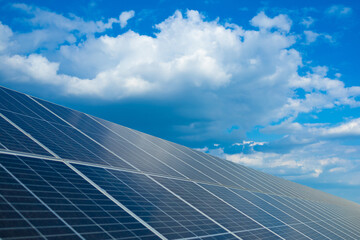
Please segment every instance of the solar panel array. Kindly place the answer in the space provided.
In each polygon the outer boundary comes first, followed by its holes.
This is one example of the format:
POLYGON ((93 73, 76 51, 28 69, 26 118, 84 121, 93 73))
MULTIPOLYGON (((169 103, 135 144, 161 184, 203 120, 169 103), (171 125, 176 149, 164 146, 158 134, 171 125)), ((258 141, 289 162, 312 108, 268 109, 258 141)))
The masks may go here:
POLYGON ((0 239, 7 239, 360 239, 360 205, 283 179, 279 178, 158 138, 73 110, 4 88, 0 88, 0 239))

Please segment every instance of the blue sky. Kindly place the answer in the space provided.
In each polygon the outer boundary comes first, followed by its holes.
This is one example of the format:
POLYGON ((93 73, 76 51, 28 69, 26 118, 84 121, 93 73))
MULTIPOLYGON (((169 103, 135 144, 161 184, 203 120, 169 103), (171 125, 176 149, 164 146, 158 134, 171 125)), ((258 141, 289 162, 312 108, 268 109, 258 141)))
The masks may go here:
POLYGON ((63 105, 194 148, 355 201, 360 203, 360 71, 358 58, 360 54, 359 5, 356 1, 200 1, 60 1, 26 1, 12 2, 0 0, 0 84, 63 105))

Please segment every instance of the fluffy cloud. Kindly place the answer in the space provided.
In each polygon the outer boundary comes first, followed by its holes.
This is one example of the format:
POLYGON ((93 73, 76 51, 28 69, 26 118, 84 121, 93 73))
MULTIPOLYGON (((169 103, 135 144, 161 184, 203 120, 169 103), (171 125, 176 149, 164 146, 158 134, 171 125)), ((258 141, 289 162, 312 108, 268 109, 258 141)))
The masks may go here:
POLYGON ((10 44, 9 42, 10 38, 13 34, 11 29, 8 26, 4 25, 0 22, 0 53, 8 48, 10 44))
MULTIPOLYGON (((327 109, 345 106, 353 108, 359 107, 360 86, 347 86, 340 80, 341 74, 336 74, 334 78, 328 76, 328 68, 324 66, 313 66, 303 62, 300 52, 296 49, 298 38, 291 32, 292 20, 283 14, 271 18, 261 11, 250 20, 251 28, 245 29, 233 23, 222 24, 219 20, 209 20, 196 11, 190 10, 185 13, 178 11, 155 26, 153 34, 145 35, 131 30, 131 23, 127 23, 135 15, 134 11, 122 12, 119 17, 96 21, 88 21, 73 15, 62 15, 46 10, 22 4, 15 4, 15 8, 25 14, 25 22, 31 26, 32 32, 14 32, 10 27, 0 23, 0 76, 3 81, 19 82, 39 86, 53 86, 58 94, 113 101, 133 101, 164 103, 181 119, 170 126, 182 142, 200 142, 203 151, 292 179, 307 178, 317 178, 323 181, 341 181, 351 184, 360 184, 353 176, 359 173, 359 147, 339 144, 339 140, 360 135, 360 119, 354 119, 335 124, 319 123, 299 123, 296 118, 301 114, 311 114, 327 109), (260 134, 277 136, 275 140, 264 142, 243 141, 249 131, 256 126, 261 126, 260 134), (114 36, 108 33, 115 23, 127 31, 114 36), (310 69, 305 74, 303 69, 310 69), (222 144, 213 145, 214 141, 222 144), (212 143, 212 148, 205 144, 212 143)), ((308 30, 304 32, 308 44, 320 38, 331 40, 329 35, 308 30)), ((347 15, 352 10, 339 6, 328 9, 329 14, 347 15)), ((300 23, 308 28, 313 22, 313 18, 307 18, 300 23)))
MULTIPOLYGON (((105 21, 86 21, 79 17, 72 14, 66 16, 53 12, 36 7, 23 4, 13 4, 12 7, 25 15, 24 20, 26 24, 31 25, 32 31, 19 33, 15 36, 16 38, 13 45, 8 49, 13 52, 20 54, 27 54, 39 50, 37 49, 55 50, 62 44, 74 44, 82 38, 92 38, 95 33, 101 33, 113 28, 113 24, 118 24, 122 27, 126 26, 128 20, 133 17, 135 13, 131 11, 121 13, 118 18, 110 18, 105 21)), ((43 51, 45 55, 50 55, 50 52, 43 51)))
POLYGON ((86 21, 76 16, 66 16, 22 4, 18 4, 13 6, 28 14, 29 21, 36 30, 29 33, 17 33, 12 35, 9 27, 1 25, 0 31, 7 32, 0 41, 8 53, 1 55, 0 74, 10 80, 55 86, 64 94, 111 100, 140 99, 167 101, 175 103, 179 115, 190 120, 173 128, 182 133, 183 139, 232 141, 245 137, 245 133, 257 125, 265 125, 283 119, 294 119, 300 113, 307 113, 315 110, 345 105, 355 107, 360 104, 355 98, 360 95, 360 87, 346 87, 340 80, 327 77, 327 67, 316 67, 310 72, 304 75, 299 75, 298 71, 303 65, 300 53, 292 47, 297 40, 290 32, 292 22, 288 16, 281 14, 272 18, 261 12, 249 21, 255 29, 247 30, 235 24, 222 24, 217 20, 208 20, 197 11, 189 10, 185 15, 179 11, 162 22, 155 26, 154 36, 142 35, 131 30, 116 36, 108 36, 105 31, 115 23, 125 27, 128 20, 135 15, 133 11, 124 12, 117 18, 111 18, 106 21, 86 21), (301 88, 305 95, 299 98, 296 93, 301 88), (42 49, 41 54, 33 54, 37 49, 42 49), (37 41, 27 41, 36 36, 37 41), (31 42, 31 47, 25 42, 31 42))
POLYGON ((132 9, 131 11, 122 12, 119 17, 119 21, 121 28, 124 28, 127 24, 128 20, 134 17, 135 13, 132 9))
POLYGON ((270 30, 274 28, 287 32, 289 32, 292 24, 292 21, 287 17, 289 16, 281 14, 273 18, 268 17, 264 12, 261 12, 251 20, 251 24, 260 28, 270 30))

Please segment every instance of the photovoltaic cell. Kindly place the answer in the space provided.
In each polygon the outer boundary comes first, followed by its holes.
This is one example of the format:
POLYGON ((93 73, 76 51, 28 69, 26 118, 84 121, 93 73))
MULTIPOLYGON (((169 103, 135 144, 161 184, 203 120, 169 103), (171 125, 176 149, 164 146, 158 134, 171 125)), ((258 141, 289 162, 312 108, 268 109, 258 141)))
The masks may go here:
POLYGON ((159 235, 171 239, 360 239, 360 209, 358 204, 212 156, 73 110, 0 87, 0 133, 0 184, 0 239, 157 239, 159 235))
POLYGON ((240 196, 224 187, 215 186, 204 184, 200 184, 205 188, 222 199, 253 219, 259 222, 266 227, 270 227, 284 225, 284 223, 278 220, 260 208, 240 196))
POLYGON ((207 182, 214 182, 213 180, 205 175, 200 171, 196 171, 190 166, 185 164, 175 157, 163 150, 142 139, 137 137, 136 139, 141 141, 132 142, 134 133, 125 129, 117 129, 116 125, 107 124, 106 122, 98 119, 101 123, 101 124, 84 114, 67 108, 57 106, 51 103, 37 99, 40 103, 71 124, 88 135, 89 136, 112 151, 120 157, 142 171, 178 177, 184 177, 184 175, 189 178, 207 182))
MULTIPOLYGON (((1 155, 0 161, 19 181, 25 185, 55 213, 77 232, 80 235, 86 239, 105 239, 120 238, 124 239, 153 238, 157 238, 154 234, 118 206, 104 195, 88 183, 64 164, 60 162, 12 156, 12 157, 1 155)), ((51 212, 47 211, 38 212, 40 208, 33 198, 28 198, 29 193, 23 191, 18 191, 11 187, 14 199, 6 199, 21 211, 30 210, 32 215, 26 212, 23 213, 26 218, 33 216, 39 220, 33 223, 44 225, 44 230, 41 229, 42 234, 62 236, 73 235, 72 231, 57 219, 52 217, 51 212), (18 201, 21 196, 21 203, 25 201, 21 206, 15 205, 18 201)))
MULTIPOLYGON (((300 232, 289 226, 276 226, 278 227, 274 227, 270 228, 271 230, 279 235, 285 239, 294 240, 307 240, 310 238, 305 234, 301 234, 300 232)), ((305 232, 306 234, 306 231, 305 232)))
POLYGON ((262 240, 274 240, 281 239, 281 238, 273 234, 267 230, 265 229, 258 229, 254 230, 248 231, 243 231, 235 233, 238 236, 242 239, 245 240, 251 240, 255 239, 262 240))
POLYGON ((168 179, 157 177, 155 179, 175 193, 216 221, 220 223, 225 227, 231 231, 237 231, 262 228, 261 226, 252 220, 228 205, 197 185, 191 182, 179 180, 168 179))
MULTIPOLYGON (((1 210, 0 219, 0 238, 5 239, 19 239, 23 238, 32 239, 46 239, 42 235, 22 214, 18 212, 16 208, 3 197, 3 193, 0 193, 0 212, 1 210)), ((3 169, 0 169, 2 179, 7 178, 7 180, 12 178, 8 174, 3 171, 3 169)), ((2 187, 0 191, 2 192, 6 189, 2 187)), ((9 196, 9 194, 6 195, 9 196)))
POLYGON ((49 123, 49 122, 8 112, 3 112, 4 115, 36 139, 42 143, 46 143, 46 146, 62 158, 92 163, 97 164, 110 165, 110 163, 117 166, 131 169, 132 167, 103 148, 99 145, 93 142, 73 128, 62 125, 49 123))
MULTIPOLYGON (((135 134, 135 139, 140 137, 145 139, 153 145, 151 146, 156 146, 179 159, 205 175, 214 180, 210 182, 216 182, 224 185, 242 187, 236 180, 232 179, 232 176, 224 174, 223 170, 219 168, 215 169, 212 163, 202 163, 201 159, 200 159, 195 155, 190 156, 177 149, 177 148, 165 141, 145 134, 134 131, 130 131, 130 133, 126 136, 130 135, 130 136, 135 134)), ((118 126, 113 126, 114 131, 120 131, 121 128, 117 127, 118 126)), ((126 131, 126 128, 121 130, 126 131)), ((191 179, 195 179, 192 176, 191 179)))
POLYGON ((198 236, 223 233, 226 231, 213 222, 186 204, 156 183, 148 177, 142 174, 132 173, 79 165, 73 165, 79 170, 124 205, 132 211, 138 216, 166 237, 170 239, 188 238, 198 236))
POLYGON ((16 239, 23 238, 44 237, 49 238, 62 237, 65 239, 80 239, 74 231, 73 231, 65 224, 51 211, 18 182, 5 170, 3 166, 8 167, 9 163, 13 164, 17 161, 16 157, 0 154, 0 161, 1 165, 0 170, 1 187, 0 191, 1 197, 1 215, 2 217, 0 233, 0 237, 6 239, 16 239))
POLYGON ((16 151, 23 152, 38 154, 43 155, 47 155, 49 156, 50 154, 36 143, 13 126, 3 118, 0 115, 0 148, 16 151))
POLYGON ((214 235, 210 236, 205 236, 197 238, 197 239, 206 240, 232 240, 239 239, 232 235, 233 234, 228 233, 228 234, 215 235, 214 237, 214 235))
POLYGON ((8 111, 17 113, 22 115, 40 119, 52 122, 65 125, 63 121, 55 116, 45 109, 38 104, 29 97, 23 94, 4 88, 0 87, 0 97, 2 104, 0 104, 0 108, 8 111))

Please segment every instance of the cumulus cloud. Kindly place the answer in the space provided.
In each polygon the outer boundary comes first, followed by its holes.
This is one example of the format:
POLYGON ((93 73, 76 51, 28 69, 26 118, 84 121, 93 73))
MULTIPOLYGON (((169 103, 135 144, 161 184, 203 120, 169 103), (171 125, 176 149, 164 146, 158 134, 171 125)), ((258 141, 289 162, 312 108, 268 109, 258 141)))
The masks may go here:
POLYGON ((132 9, 131 11, 126 11, 121 13, 119 17, 119 20, 121 28, 124 28, 127 24, 128 20, 134 17, 135 13, 132 9))
POLYGON ((281 14, 273 18, 268 17, 264 12, 260 12, 258 15, 253 18, 250 22, 253 26, 259 27, 261 29, 265 29, 270 30, 274 28, 287 32, 289 32, 292 24, 292 22, 288 17, 287 15, 281 14))
POLYGON ((12 5, 13 9, 20 11, 25 15, 23 19, 24 22, 31 27, 32 31, 30 32, 23 32, 16 35, 16 40, 10 50, 19 54, 24 54, 35 51, 40 48, 50 50, 57 49, 62 44, 74 44, 80 39, 85 37, 92 38, 95 33, 102 33, 110 29, 112 29, 114 24, 118 24, 122 27, 125 27, 129 19, 134 16, 135 12, 131 11, 121 13, 118 18, 110 18, 105 21, 87 21, 73 14, 68 14, 67 16, 44 9, 26 4, 19 3, 12 5))
POLYGON ((10 38, 13 34, 11 29, 8 26, 4 25, 0 22, 0 53, 5 50, 6 50, 7 46, 8 48, 10 44, 10 38))
POLYGON ((56 86, 59 91, 68 95, 120 101, 126 99, 144 99, 176 102, 176 110, 182 117, 190 119, 187 123, 173 126, 176 131, 181 132, 183 139, 201 140, 225 140, 230 141, 245 137, 246 132, 254 126, 263 125, 286 118, 293 119, 300 113, 307 113, 318 109, 331 108, 342 105, 355 107, 360 104, 355 98, 360 95, 360 87, 346 87, 342 81, 327 77, 327 67, 316 67, 305 75, 301 75, 297 72, 304 64, 300 54, 293 46, 297 39, 290 32, 292 22, 288 16, 281 14, 272 18, 261 12, 249 21, 256 29, 248 30, 233 23, 222 24, 217 20, 208 20, 197 11, 188 10, 185 14, 179 11, 156 25, 153 35, 143 35, 130 29, 116 36, 107 35, 106 30, 112 28, 113 24, 119 24, 124 28, 129 19, 135 15, 133 11, 124 12, 117 18, 111 18, 105 21, 86 21, 74 15, 66 16, 35 7, 17 3, 14 7, 28 14, 29 22, 37 30, 27 33, 12 33, 10 27, 1 24, 0 31, 7 33, 0 39, 0 43, 8 53, 1 55, 0 75, 11 81, 27 82, 56 86), (297 89, 304 90, 304 97, 300 98, 295 94, 297 89), (41 48, 41 54, 33 54, 41 48), (39 40, 28 41, 30 37, 39 40), (25 42, 31 42, 31 47, 25 42))
MULTIPOLYGON (((360 136, 360 119, 354 119, 335 124, 325 123, 299 123, 296 118, 302 114, 315 114, 319 111, 345 106, 353 108, 359 107, 360 86, 347 86, 338 78, 342 75, 338 72, 334 78, 328 77, 328 68, 324 66, 313 66, 302 60, 301 53, 296 49, 298 38, 291 32, 292 20, 286 15, 282 14, 272 17, 267 16, 265 12, 260 12, 250 20, 251 29, 246 29, 234 23, 223 24, 217 19, 211 21, 195 10, 179 11, 155 25, 153 34, 145 35, 126 27, 129 20, 135 16, 135 11, 122 12, 117 18, 104 19, 100 21, 87 21, 72 14, 64 15, 24 4, 14 4, 14 8, 25 14, 24 21, 33 30, 26 32, 13 31, 11 27, 0 23, 0 80, 43 86, 53 86, 58 94, 111 101, 165 102, 182 120, 170 126, 183 142, 212 142, 199 150, 292 179, 307 178, 317 178, 327 182, 333 175, 335 180, 353 184, 360 184, 354 177, 359 171, 350 170, 359 165, 359 147, 339 144, 338 140, 360 136), (246 135, 255 126, 261 126, 259 134, 276 135, 275 139, 265 142, 245 141, 246 135), (114 23, 127 30, 117 35, 108 34, 114 23), (310 70, 303 74, 302 67, 310 70), (348 176, 340 178, 345 171, 348 176)), ((318 33, 307 29, 304 33, 307 45, 321 38, 332 38, 324 33, 318 33)), ((327 10, 329 14, 349 14, 350 10, 340 6, 327 10)), ((314 23, 311 17, 302 20, 302 24, 308 28, 314 23)))

